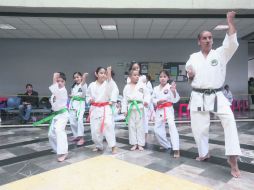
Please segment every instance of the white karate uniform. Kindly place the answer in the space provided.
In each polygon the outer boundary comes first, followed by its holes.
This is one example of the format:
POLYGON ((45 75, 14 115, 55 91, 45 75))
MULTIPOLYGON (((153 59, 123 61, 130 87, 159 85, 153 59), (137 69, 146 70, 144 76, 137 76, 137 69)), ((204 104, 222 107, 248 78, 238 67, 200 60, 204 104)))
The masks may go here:
POLYGON ((116 107, 116 103, 118 99, 119 94, 119 90, 117 86, 117 85, 114 80, 112 80, 113 88, 112 93, 110 98, 110 102, 112 102, 112 107, 111 105, 112 109, 112 124, 115 129, 115 116, 118 115, 116 107))
MULTIPOLYGON (((70 126, 74 137, 80 137, 84 136, 84 126, 83 121, 85 110, 85 100, 80 102, 81 101, 71 100, 69 105, 70 121, 70 126)), ((87 86, 86 82, 84 85, 80 84, 76 84, 72 89, 71 92, 71 96, 75 96, 83 98, 87 97, 86 96, 87 86)))
MULTIPOLYGON (((144 107, 143 120, 143 124, 146 135, 148 133, 149 123, 149 107, 151 105, 151 101, 147 103, 150 105, 147 107, 144 107)), ((150 88, 152 88, 152 86, 150 82, 149 83, 146 83, 147 80, 145 75, 141 75, 139 78, 139 79, 138 83, 142 83, 146 85, 148 91, 150 91, 149 87, 150 88), (150 86, 149 84, 150 83, 150 86)), ((127 80, 127 84, 131 83, 130 82, 130 78, 128 76, 127 80)))
MULTIPOLYGON (((216 92, 217 97, 218 101, 218 112, 213 112, 214 108, 215 94, 207 95, 204 96, 204 102, 203 99, 203 93, 192 91, 191 96, 190 104, 191 120, 191 125, 194 137, 198 147, 199 156, 202 157, 206 156, 209 151, 209 147, 208 142, 209 138, 210 112, 212 112, 220 118, 222 125, 224 129, 225 137, 225 155, 242 155, 240 148, 236 125, 235 119, 233 114, 230 108, 230 104, 228 100, 224 96, 222 91, 216 92)), ((186 71, 191 66, 195 74, 193 81, 191 83, 191 87, 199 89, 217 89, 222 87, 225 80, 226 72, 226 66, 229 61, 239 46, 236 34, 232 34, 229 37, 227 33, 226 36, 221 47, 220 47, 215 50, 212 49, 209 53, 205 59, 201 51, 196 53, 192 54, 186 64, 186 71)))
MULTIPOLYGON (((65 112, 57 115, 53 118, 48 132, 49 142, 52 147, 54 152, 58 154, 64 154, 68 153, 68 148, 67 135, 65 130, 69 117, 68 111, 65 112)), ((64 108, 67 108, 67 104, 68 96, 67 91, 65 87, 61 88, 59 88, 57 83, 53 84, 49 88, 52 94, 51 99, 50 97, 50 102, 52 106, 52 110, 54 111, 58 111, 64 108)))
MULTIPOLYGON (((150 119, 154 118, 155 113, 154 109, 154 105, 152 99, 151 100, 148 107, 146 109, 145 107, 145 112, 147 112, 146 116, 147 130, 147 134, 148 132, 149 125, 148 124, 150 119)), ((152 85, 150 81, 146 82, 146 85, 151 95, 153 94, 153 89, 152 85)))
MULTIPOLYGON (((107 105, 103 107, 99 107, 91 105, 90 110, 90 117, 91 131, 92 139, 94 142, 97 148, 102 149, 103 149, 103 137, 105 136, 106 139, 109 147, 115 147, 116 145, 115 133, 114 129, 111 106, 107 105), (100 130, 103 120, 104 118, 104 129, 102 134, 100 130)), ((104 81, 102 84, 97 83, 96 81, 91 83, 88 88, 87 93, 87 100, 89 103, 92 98, 97 103, 106 102, 110 102, 111 99, 113 95, 113 91, 115 87, 115 83, 112 78, 111 80, 104 81)))
POLYGON ((231 91, 229 89, 228 92, 225 88, 223 91, 224 96, 228 99, 228 100, 232 105, 233 100, 233 96, 231 91))
MULTIPOLYGON (((172 147, 171 146, 172 142, 173 150, 179 150, 179 136, 175 123, 174 111, 173 104, 172 106, 159 109, 156 109, 155 118, 155 123, 154 130, 156 138, 160 144, 162 146, 167 149, 172 147), (167 121, 169 128, 169 132, 171 140, 171 143, 168 139, 167 140, 165 125, 167 121), (164 117, 166 117, 166 122, 164 118, 164 117), (164 113, 164 108, 165 110, 165 116, 164 113)), ((156 106, 158 101, 163 100, 167 100, 167 102, 175 103, 179 101, 180 97, 177 91, 176 92, 176 97, 175 97, 170 89, 171 85, 167 84, 163 87, 162 89, 160 85, 155 87, 154 89, 152 99, 153 97, 153 102, 156 106)))
POLYGON ((123 91, 122 110, 123 113, 127 113, 127 110, 130 109, 130 105, 129 101, 134 101, 132 100, 140 101, 143 103, 138 105, 142 115, 141 116, 135 106, 132 107, 131 113, 129 119, 128 128, 129 126, 129 141, 131 145, 137 145, 144 146, 145 144, 145 135, 144 118, 143 120, 144 114, 144 107, 143 102, 149 103, 151 98, 150 94, 145 84, 140 82, 138 82, 135 86, 134 90, 133 88, 132 90, 131 85, 130 83, 126 85, 123 91))

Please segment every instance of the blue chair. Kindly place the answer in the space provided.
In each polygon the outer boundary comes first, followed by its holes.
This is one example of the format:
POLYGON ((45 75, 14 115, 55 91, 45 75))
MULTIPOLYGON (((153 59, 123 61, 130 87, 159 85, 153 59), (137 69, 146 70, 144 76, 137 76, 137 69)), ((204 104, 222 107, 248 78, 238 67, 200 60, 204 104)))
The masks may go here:
POLYGON ((1 118, 1 113, 2 109, 7 115, 7 118, 9 118, 9 114, 12 114, 16 112, 17 114, 18 110, 17 110, 21 102, 21 98, 19 97, 9 97, 6 104, 7 104, 7 107, 4 108, 0 108, 0 116, 1 118))
POLYGON ((7 108, 10 109, 14 109, 18 108, 21 102, 21 98, 19 97, 10 97, 9 99, 8 97, 7 104, 7 108))

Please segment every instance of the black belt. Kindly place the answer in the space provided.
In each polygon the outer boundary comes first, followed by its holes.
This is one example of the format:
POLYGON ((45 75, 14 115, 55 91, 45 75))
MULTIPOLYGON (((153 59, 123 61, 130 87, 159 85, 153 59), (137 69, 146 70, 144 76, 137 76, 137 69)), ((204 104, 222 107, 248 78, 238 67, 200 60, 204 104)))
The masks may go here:
POLYGON ((196 92, 207 94, 209 95, 214 94, 217 92, 222 91, 223 90, 222 86, 221 88, 215 89, 203 89, 193 88, 192 90, 196 92))
POLYGON ((192 90, 195 92, 202 93, 203 95, 203 111, 205 111, 204 102, 204 96, 207 95, 215 94, 214 108, 214 112, 217 112, 218 104, 218 102, 216 92, 222 91, 223 90, 222 86, 221 88, 215 89, 203 89, 193 88, 192 90))

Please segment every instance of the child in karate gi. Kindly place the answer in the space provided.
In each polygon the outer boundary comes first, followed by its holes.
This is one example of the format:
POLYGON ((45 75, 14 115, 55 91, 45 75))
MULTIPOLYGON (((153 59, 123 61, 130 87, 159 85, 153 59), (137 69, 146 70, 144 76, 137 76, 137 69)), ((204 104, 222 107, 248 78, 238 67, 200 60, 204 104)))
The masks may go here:
POLYGON ((160 144, 160 145, 166 149, 172 148, 171 147, 171 143, 173 148, 174 153, 174 157, 176 158, 180 157, 179 144, 179 136, 178 132, 176 128, 175 121, 173 103, 175 103, 179 101, 180 97, 176 90, 176 85, 173 81, 171 85, 168 82, 170 76, 169 75, 168 71, 164 70, 163 69, 160 73, 159 77, 160 85, 154 87, 153 94, 153 103, 155 104, 156 108, 155 119, 155 123, 154 130, 156 138, 160 144), (171 142, 167 139, 165 126, 167 122, 168 123, 171 142))
POLYGON ((73 74, 74 84, 72 85, 71 94, 71 99, 69 104, 70 120, 70 124, 73 135, 73 137, 70 141, 77 141, 77 145, 83 145, 85 141, 84 140, 84 128, 83 119, 85 111, 85 101, 87 88, 86 79, 88 73, 84 73, 83 76, 80 72, 76 72, 73 74))
POLYGON ((112 153, 115 154, 116 152, 116 143, 114 127, 113 120, 113 116, 111 107, 112 103, 111 100, 113 91, 115 87, 115 84, 111 76, 111 67, 106 68, 100 67, 96 69, 95 75, 97 80, 91 83, 88 88, 87 93, 88 101, 91 105, 90 110, 90 115, 91 131, 92 139, 95 143, 95 147, 93 151, 103 151, 103 137, 105 136, 107 142, 109 147, 112 148, 112 153))
POLYGON ((53 151, 57 153, 58 157, 58 161, 61 162, 65 160, 68 154, 68 148, 67 135, 65 130, 69 117, 67 106, 68 95, 65 86, 66 78, 64 73, 60 72, 58 73, 54 73, 53 79, 53 83, 49 88, 52 94, 51 99, 50 97, 50 102, 52 106, 52 110, 54 111, 52 115, 54 115, 53 119, 51 120, 51 124, 48 132, 49 142, 53 149, 53 151))
POLYGON ((143 120, 144 114, 144 107, 147 107, 149 102, 151 98, 148 90, 145 84, 137 81, 139 81, 139 71, 135 70, 131 70, 129 74, 130 82, 125 87, 123 91, 122 112, 127 116, 126 121, 127 124, 128 122, 129 134, 129 142, 132 146, 131 149, 132 151, 137 149, 141 151, 144 150, 145 142, 145 135, 144 118, 143 120))

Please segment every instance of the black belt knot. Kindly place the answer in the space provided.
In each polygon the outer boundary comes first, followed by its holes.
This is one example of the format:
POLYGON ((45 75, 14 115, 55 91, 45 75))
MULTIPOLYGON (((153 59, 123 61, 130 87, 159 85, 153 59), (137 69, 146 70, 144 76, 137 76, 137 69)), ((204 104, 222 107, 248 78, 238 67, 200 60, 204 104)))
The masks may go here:
POLYGON ((214 112, 217 112, 218 104, 218 102, 216 92, 222 91, 223 90, 222 86, 221 88, 215 89, 203 89, 193 88, 193 91, 200 93, 204 94, 203 95, 203 111, 205 111, 204 100, 204 96, 207 95, 215 94, 214 108, 214 112))

